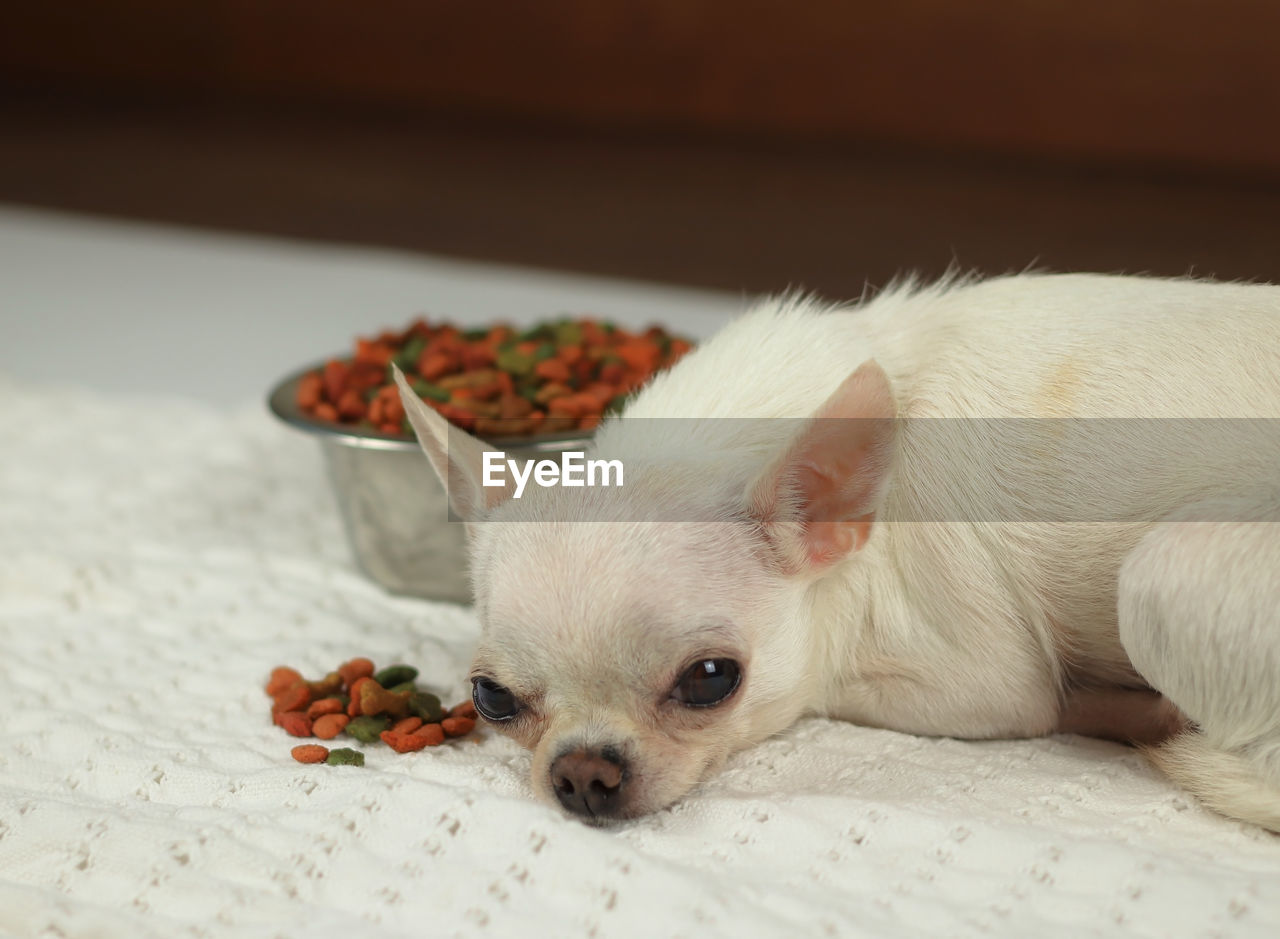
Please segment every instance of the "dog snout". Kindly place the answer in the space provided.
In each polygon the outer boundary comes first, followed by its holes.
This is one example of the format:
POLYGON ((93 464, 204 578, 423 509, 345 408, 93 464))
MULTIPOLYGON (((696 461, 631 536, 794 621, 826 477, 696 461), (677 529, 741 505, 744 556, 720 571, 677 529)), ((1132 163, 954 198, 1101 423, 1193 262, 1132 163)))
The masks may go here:
POLYGON ((577 748, 564 753, 554 760, 550 768, 552 786, 560 803, 570 812, 589 818, 617 816, 621 811, 627 774, 625 761, 613 746, 600 749, 577 748))

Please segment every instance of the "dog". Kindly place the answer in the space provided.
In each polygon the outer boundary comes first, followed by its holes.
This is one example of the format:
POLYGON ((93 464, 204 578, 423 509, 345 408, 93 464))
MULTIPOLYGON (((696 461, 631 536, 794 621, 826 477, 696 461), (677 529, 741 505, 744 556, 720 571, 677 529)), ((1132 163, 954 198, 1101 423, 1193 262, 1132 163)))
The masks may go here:
POLYGON ((953 277, 931 284, 903 282, 855 305, 828 305, 796 293, 760 302, 648 384, 596 432, 589 452, 626 466, 625 485, 612 489, 529 486, 522 494, 486 476, 486 445, 449 425, 397 376, 408 417, 458 516, 467 521, 475 607, 482 629, 471 677, 477 711, 496 728, 532 751, 532 786, 540 797, 591 823, 632 818, 670 806, 737 752, 783 731, 805 714, 915 734, 986 740, 1074 732, 1141 744, 1162 771, 1220 813, 1280 832, 1280 524, 1280 291, 1280 287, 1119 276, 1027 273, 995 279, 953 277))

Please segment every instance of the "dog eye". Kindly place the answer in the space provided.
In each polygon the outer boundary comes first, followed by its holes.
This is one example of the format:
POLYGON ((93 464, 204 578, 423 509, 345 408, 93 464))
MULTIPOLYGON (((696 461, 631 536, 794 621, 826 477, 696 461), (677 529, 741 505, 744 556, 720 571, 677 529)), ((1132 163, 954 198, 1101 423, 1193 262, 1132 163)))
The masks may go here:
POLYGON ((697 707, 708 707, 719 703, 729 697, 739 685, 741 676, 739 664, 729 659, 707 659, 695 663, 682 675, 673 692, 674 697, 686 706, 697 707))
POLYGON ((495 722, 508 721, 520 711, 520 702, 510 690, 485 677, 473 678, 473 701, 477 710, 485 719, 495 722))

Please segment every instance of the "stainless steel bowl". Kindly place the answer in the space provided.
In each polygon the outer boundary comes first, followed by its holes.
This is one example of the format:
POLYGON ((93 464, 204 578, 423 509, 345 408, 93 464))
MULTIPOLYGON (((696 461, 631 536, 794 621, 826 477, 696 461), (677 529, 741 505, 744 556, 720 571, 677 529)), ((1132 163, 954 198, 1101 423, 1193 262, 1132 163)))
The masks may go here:
MULTIPOLYGON (((290 375, 273 388, 267 401, 272 412, 285 423, 315 436, 321 444, 354 556, 360 566, 372 579, 394 593, 455 602, 469 602, 470 592, 466 562, 465 525, 449 519, 446 491, 414 439, 351 428, 316 420, 304 414, 297 405, 297 385, 304 375, 323 366, 319 363, 290 375)), ((551 435, 490 441, 494 446, 524 458, 585 448, 591 436, 577 432, 570 435, 551 435)))

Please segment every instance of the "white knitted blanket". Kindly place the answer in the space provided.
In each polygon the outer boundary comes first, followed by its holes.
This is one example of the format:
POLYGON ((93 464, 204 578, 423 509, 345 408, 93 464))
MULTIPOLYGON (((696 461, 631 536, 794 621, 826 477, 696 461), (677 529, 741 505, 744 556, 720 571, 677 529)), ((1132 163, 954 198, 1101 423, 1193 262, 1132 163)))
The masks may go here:
POLYGON ((460 700, 476 623, 468 609, 389 597, 355 571, 315 443, 276 424, 259 408, 228 412, 174 399, 103 397, 0 377, 0 683, 7 701, 0 758, 0 935, 73 937, 642 936, 1280 936, 1280 838, 1212 815, 1121 746, 1074 738, 978 743, 918 738, 814 719, 731 761, 727 770, 671 810, 606 831, 588 828, 531 799, 526 753, 491 734, 405 756, 371 746, 366 768, 302 766, 288 757, 295 740, 271 725, 262 686, 271 666, 287 662, 315 675, 354 655, 413 663, 449 701, 460 700))

